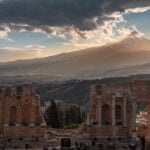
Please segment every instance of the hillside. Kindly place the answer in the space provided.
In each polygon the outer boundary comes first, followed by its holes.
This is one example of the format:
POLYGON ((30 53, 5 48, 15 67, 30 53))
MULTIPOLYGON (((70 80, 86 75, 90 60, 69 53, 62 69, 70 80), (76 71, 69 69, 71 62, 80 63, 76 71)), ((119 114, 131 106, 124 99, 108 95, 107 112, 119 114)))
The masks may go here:
POLYGON ((122 77, 110 78, 106 78, 99 80, 74 80, 57 82, 41 83, 34 83, 34 87, 36 88, 36 92, 41 96, 41 102, 48 101, 52 99, 55 100, 61 100, 68 103, 72 103, 80 105, 86 105, 90 100, 90 91, 91 85, 95 84, 96 83, 119 83, 128 81, 133 80, 150 80, 150 75, 135 75, 137 76, 122 77))
POLYGON ((126 38, 118 42, 99 47, 95 47, 79 51, 67 53, 59 54, 61 55, 52 56, 44 58, 28 60, 23 60, 12 62, 4 63, 0 63, 0 71, 1 75, 5 76, 9 74, 10 76, 21 75, 43 76, 47 76, 51 77, 54 76, 60 78, 77 79, 81 78, 86 79, 91 78, 101 78, 106 77, 108 72, 112 76, 119 76, 123 74, 129 75, 132 70, 127 68, 134 67, 134 74, 143 73, 147 71, 146 73, 150 73, 149 69, 148 71, 143 65, 142 70, 141 70, 136 66, 144 64, 149 67, 150 59, 150 40, 130 35, 126 38), (123 70, 121 72, 117 71, 121 69, 123 70))
MULTIPOLYGON (((75 80, 57 81, 53 81, 49 80, 46 78, 42 80, 42 81, 35 78, 30 78, 31 77, 26 78, 21 78, 21 76, 12 77, 5 77, 5 80, 0 80, 0 84, 9 84, 24 83, 24 82, 33 84, 37 94, 39 94, 41 98, 41 104, 43 105, 45 101, 50 101, 51 99, 62 102, 67 103, 73 104, 77 104, 81 106, 82 110, 86 110, 90 108, 90 91, 91 85, 95 84, 96 83, 120 83, 133 80, 150 80, 150 74, 145 75, 145 74, 141 75, 137 75, 126 77, 105 78, 101 79, 89 80, 75 80)), ((143 109, 143 104, 139 107, 142 107, 143 109)))

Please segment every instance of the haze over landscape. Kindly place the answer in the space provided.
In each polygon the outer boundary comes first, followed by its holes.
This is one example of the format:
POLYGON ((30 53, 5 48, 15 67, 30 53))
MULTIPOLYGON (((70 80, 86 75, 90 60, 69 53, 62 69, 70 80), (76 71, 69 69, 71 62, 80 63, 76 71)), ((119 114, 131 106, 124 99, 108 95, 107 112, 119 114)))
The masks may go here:
POLYGON ((105 46, 94 47, 74 52, 66 53, 59 54, 59 55, 42 58, 27 60, 20 60, 12 62, 4 63, 0 63, 0 69, 1 75, 42 75, 55 76, 53 75, 60 76, 65 76, 77 78, 99 78, 111 76, 118 76, 135 74, 150 73, 150 68, 149 70, 150 64, 150 40, 146 39, 142 37, 138 37, 138 33, 134 30, 133 32, 120 41, 109 44, 103 45, 105 46))

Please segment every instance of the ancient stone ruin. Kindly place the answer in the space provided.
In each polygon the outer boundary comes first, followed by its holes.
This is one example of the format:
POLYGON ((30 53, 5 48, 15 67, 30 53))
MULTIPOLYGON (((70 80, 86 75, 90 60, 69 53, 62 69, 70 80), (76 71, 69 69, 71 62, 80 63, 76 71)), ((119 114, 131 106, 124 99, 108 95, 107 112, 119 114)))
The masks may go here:
POLYGON ((40 136, 44 136, 45 134, 45 122, 41 114, 40 109, 40 97, 35 93, 34 89, 31 85, 27 84, 23 84, 21 85, 13 85, 15 86, 1 85, 0 88, 0 136, 3 137, 23 137, 40 136))
POLYGON ((97 84, 92 86, 90 95, 91 97, 91 109, 88 118, 86 132, 90 139, 91 138, 104 139, 112 138, 129 139, 131 142, 134 141, 137 143, 137 133, 138 135, 136 128, 136 106, 137 102, 142 101, 143 101, 147 102, 148 110, 148 126, 144 135, 146 148, 150 150, 150 81, 130 81, 132 82, 128 82, 113 84, 97 84))
MULTIPOLYGON (((86 125, 74 131, 61 130, 47 129, 45 127, 46 125, 41 113, 40 108, 40 98, 35 92, 34 88, 30 84, 14 85, 10 86, 6 85, 1 85, 0 88, 0 136, 5 138, 0 142, 7 141, 4 139, 13 139, 11 144, 15 146, 14 140, 20 143, 20 147, 25 145, 27 141, 35 148, 39 147, 43 147, 45 145, 52 147, 50 142, 47 137, 50 137, 56 140, 56 145, 60 145, 61 138, 69 138, 72 143, 81 142, 87 145, 92 148, 103 148, 103 144, 107 144, 107 149, 109 145, 112 146, 108 149, 111 149, 114 143, 116 150, 117 146, 124 147, 127 149, 131 149, 125 146, 135 144, 139 149, 143 142, 146 150, 150 149, 150 81, 131 81, 119 83, 111 84, 97 84, 92 86, 90 95, 91 97, 91 108, 88 117, 86 125), (147 103, 147 127, 144 132, 140 130, 137 130, 136 119, 137 103, 143 101, 147 103), (24 141, 17 141, 23 136, 24 141), (39 137, 40 140, 36 140, 35 137, 39 137), (33 138, 35 140, 33 143, 33 138), (144 140, 144 142, 140 139, 144 140)), ((5 147, 9 147, 10 142, 8 141, 9 144, 3 144, 5 147)))

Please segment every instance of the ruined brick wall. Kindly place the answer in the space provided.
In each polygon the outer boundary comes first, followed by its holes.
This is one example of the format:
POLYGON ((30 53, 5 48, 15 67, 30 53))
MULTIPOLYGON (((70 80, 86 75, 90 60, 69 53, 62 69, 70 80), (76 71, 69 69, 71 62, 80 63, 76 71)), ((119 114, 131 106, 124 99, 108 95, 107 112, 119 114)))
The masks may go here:
POLYGON ((40 137, 44 137, 46 132, 46 129, 39 126, 35 127, 28 127, 30 126, 24 127, 19 127, 13 126, 15 127, 5 127, 4 130, 4 136, 7 137, 33 137, 31 136, 40 137))
MULTIPOLYGON (((131 133, 133 129, 132 124, 133 126, 133 124, 132 120, 136 118, 133 118, 133 105, 132 101, 134 98, 136 102, 141 101, 146 101, 148 104, 150 100, 150 81, 147 81, 141 80, 139 81, 135 81, 113 84, 97 84, 92 86, 91 91, 91 108, 89 116, 90 120, 89 119, 90 125, 92 127, 88 127, 87 129, 90 134, 102 136, 108 135, 110 136, 114 134, 113 132, 114 128, 113 126, 112 128, 112 119, 113 121, 112 114, 112 98, 114 94, 115 96, 115 107, 117 107, 121 108, 121 113, 120 117, 121 123, 119 126, 115 124, 116 135, 120 135, 131 136, 131 133), (101 118, 103 121, 103 118, 107 118, 106 121, 109 120, 109 124, 105 130, 103 124, 101 125, 103 126, 99 126, 99 116, 98 118, 99 112, 99 98, 101 98, 101 100, 102 106, 106 105, 109 109, 110 113, 106 113, 104 117, 101 118), (126 98, 126 127, 125 130, 122 123, 123 121, 123 101, 124 95, 126 98)), ((147 138, 150 137, 150 124, 148 124, 147 135, 145 135, 147 138)), ((148 122, 150 122, 150 113, 149 113, 148 117, 148 122)), ((150 112, 150 105, 148 105, 148 113, 149 111, 150 112)), ((103 113, 102 111, 102 115, 103 117, 103 113)))
POLYGON ((0 86, 0 130, 0 134, 4 136, 10 135, 12 136, 21 135, 21 134, 25 136, 26 134, 22 131, 26 131, 27 128, 32 127, 29 131, 34 134, 35 131, 35 135, 40 126, 45 123, 41 114, 40 109, 40 97, 35 93, 34 89, 31 85, 25 84, 21 85, 10 86, 6 85, 0 86), (16 133, 16 134, 13 133, 17 132, 16 133))

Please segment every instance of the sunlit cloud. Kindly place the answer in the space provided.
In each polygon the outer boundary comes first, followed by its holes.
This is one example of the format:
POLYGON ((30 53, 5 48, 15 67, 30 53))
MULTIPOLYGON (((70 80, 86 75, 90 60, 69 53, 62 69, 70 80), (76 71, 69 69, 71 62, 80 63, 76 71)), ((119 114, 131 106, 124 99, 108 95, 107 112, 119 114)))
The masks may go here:
POLYGON ((0 48, 0 62, 11 61, 17 60, 30 59, 43 57, 43 49, 46 47, 39 45, 29 45, 24 48, 10 47, 8 47, 0 48))
POLYGON ((11 29, 9 27, 2 25, 0 27, 0 39, 4 39, 8 41, 13 42, 13 40, 12 39, 8 37, 8 33, 12 32, 11 31, 11 29))
MULTIPOLYGON (((51 0, 47 1, 35 0, 26 1, 28 0, 9 0, 5 1, 1 1, 0 6, 1 13, 0 14, 0 22, 2 27, 7 24, 8 28, 12 31, 21 31, 40 32, 49 34, 53 34, 59 30, 64 30, 69 33, 71 29, 78 34, 83 38, 86 38, 84 32, 94 30, 100 28, 98 27, 103 25, 106 21, 114 19, 116 22, 116 18, 120 17, 120 14, 115 12, 126 13, 131 13, 144 12, 150 9, 149 8, 150 2, 146 0, 141 1, 137 2, 136 0, 128 0, 124 1, 124 0, 117 1, 111 0, 105 1, 95 0, 93 1, 89 0, 85 1, 79 0, 73 1, 75 0, 69 0, 71 1, 66 0, 62 1, 62 0, 55 1, 51 0), (12 2, 13 4, 13 9, 12 6, 12 2)), ((5 33, 1 33, 1 36, 6 36, 7 32, 4 28, 5 33)), ((64 35, 60 35, 60 38, 66 39, 64 35)))
MULTIPOLYGON (((59 53, 63 52, 65 46, 73 49, 78 50, 85 48, 100 46, 111 43, 124 38, 134 33, 138 33, 136 36, 140 37, 144 35, 137 26, 133 24, 128 26, 128 21, 124 19, 126 15, 141 13, 143 13, 150 10, 150 1, 146 0, 139 1, 135 0, 122 0, 118 1, 112 0, 103 1, 97 0, 85 0, 87 1, 79 0, 62 0, 48 0, 50 1, 33 0, 27 1, 29 0, 1 0, 0 3, 0 40, 4 40, 9 42, 9 47, 1 48, 0 54, 0 58, 3 62, 5 57, 6 61, 7 60, 6 56, 10 51, 10 55, 12 55, 12 59, 9 56, 9 60, 42 57, 45 56, 45 52, 48 55, 55 54, 55 52, 50 51, 46 46, 56 45, 51 47, 56 50, 57 43, 59 43, 58 49, 59 53), (17 40, 13 42, 14 38, 13 36, 10 36, 12 32, 20 33, 24 34, 29 32, 31 35, 41 34, 47 37, 46 42, 39 38, 41 41, 36 42, 30 41, 25 40, 26 43, 17 43, 17 40), (63 46, 62 51, 59 50, 60 46, 63 46), (18 44, 21 48, 17 48, 18 44), (11 46, 12 46, 14 51, 12 51, 11 46), (7 53, 4 55, 4 51, 7 53), (11 7, 13 3, 13 8, 11 7), (1 57, 1 52, 3 54, 1 57), (28 52, 31 51, 32 53, 28 52)), ((22 41, 24 41, 24 37, 22 37, 22 41)), ((20 36, 16 37, 20 39, 20 36)))
POLYGON ((125 13, 142 13, 147 11, 150 10, 150 6, 146 6, 148 7, 140 7, 128 9, 125 10, 125 13))
POLYGON ((26 48, 31 49, 45 49, 46 47, 42 45, 27 45, 26 48))

